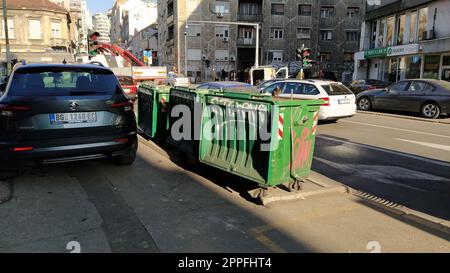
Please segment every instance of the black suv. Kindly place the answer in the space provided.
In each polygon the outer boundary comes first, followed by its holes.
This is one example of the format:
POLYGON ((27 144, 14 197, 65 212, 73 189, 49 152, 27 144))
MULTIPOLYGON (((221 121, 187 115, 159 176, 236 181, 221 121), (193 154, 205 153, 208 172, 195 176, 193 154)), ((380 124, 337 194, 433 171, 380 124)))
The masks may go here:
POLYGON ((6 85, 0 86, 5 90, 0 90, 0 160, 6 163, 30 162, 40 164, 91 159, 107 157, 114 158, 117 163, 128 166, 134 162, 138 146, 135 116, 133 110, 133 104, 125 94, 113 72, 107 68, 94 65, 41 64, 16 66, 6 85))

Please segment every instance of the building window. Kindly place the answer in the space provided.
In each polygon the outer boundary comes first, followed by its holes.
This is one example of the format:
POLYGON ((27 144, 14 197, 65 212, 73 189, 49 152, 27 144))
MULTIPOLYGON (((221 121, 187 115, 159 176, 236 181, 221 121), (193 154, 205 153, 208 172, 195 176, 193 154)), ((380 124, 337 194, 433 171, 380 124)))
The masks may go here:
POLYGON ((331 41, 333 38, 333 32, 330 30, 321 30, 320 32, 320 36, 322 41, 331 41))
POLYGON ((227 50, 215 50, 215 60, 218 61, 229 61, 229 51, 227 50))
POLYGON ((188 60, 193 61, 201 61, 202 54, 201 53, 201 49, 188 49, 187 54, 187 56, 188 60))
POLYGON ((378 21, 378 38, 377 42, 376 47, 384 47, 386 43, 385 37, 385 33, 386 19, 382 19, 378 21))
POLYGON ((216 1, 216 4, 215 9, 216 13, 221 14, 226 14, 230 13, 230 3, 226 1, 216 1))
POLYGON ((229 36, 229 26, 216 26, 215 29, 215 33, 216 37, 224 38, 228 38, 229 36))
POLYGON ((271 35, 272 33, 271 38, 274 39, 283 39, 284 37, 284 33, 283 29, 279 28, 272 28, 271 31, 271 35))
POLYGON ((334 7, 321 7, 320 13, 322 18, 329 18, 334 16, 334 7))
POLYGON ((201 25, 188 25, 187 31, 187 36, 190 37, 194 37, 201 36, 201 25))
POLYGON ((427 29, 428 17, 428 7, 426 8, 424 8, 419 11, 419 29, 418 27, 419 35, 419 40, 421 41, 427 39, 427 33, 425 33, 427 29))
POLYGON ((51 22, 51 38, 61 38, 61 23, 59 22, 51 22))
POLYGON ((354 53, 352 52, 345 52, 344 55, 344 62, 347 63, 354 63, 354 53))
POLYGON ((173 15, 174 13, 174 5, 173 1, 172 1, 168 3, 167 6, 167 16, 169 17, 173 15))
MULTIPOLYGON (((9 39, 15 39, 14 22, 15 21, 11 18, 10 20, 9 17, 7 21, 8 27, 8 33, 9 39)), ((5 33, 3 23, 4 25, 4 19, 2 18, 0 18, 1 22, 0 23, 1 31, 0 29, 1 34, 1 38, 5 39, 5 33)))
POLYGON ((41 21, 38 19, 30 19, 28 20, 29 28, 28 34, 30 39, 41 39, 41 21))
POLYGON ((346 31, 346 41, 358 41, 358 31, 346 31))
POLYGON ((370 48, 372 49, 376 47, 377 45, 377 21, 372 21, 372 30, 371 41, 370 48))
POLYGON ((406 15, 404 14, 399 16, 398 21, 397 41, 397 45, 403 45, 405 41, 404 37, 405 33, 406 21, 406 15))
POLYGON ((298 28, 297 31, 297 39, 310 39, 310 32, 311 32, 310 28, 298 28))
POLYGON ((439 77, 439 70, 440 62, 441 58, 440 55, 427 55, 429 56, 425 56, 425 62, 424 67, 423 78, 434 79, 438 79, 439 77))
POLYGON ((347 17, 350 18, 359 18, 360 14, 360 8, 358 7, 348 7, 347 12, 347 17))
POLYGON ((239 6, 239 12, 240 14, 249 15, 255 15, 260 14, 262 13, 261 9, 262 7, 256 3, 240 3, 239 6))
POLYGON ((168 27, 168 30, 167 41, 169 41, 173 39, 174 39, 175 34, 174 33, 174 25, 172 25, 168 27))
POLYGON ((283 61, 283 51, 276 50, 272 50, 267 52, 267 59, 268 63, 282 63, 283 61))
POLYGON ((322 62, 330 62, 331 60, 331 53, 329 52, 321 52, 320 54, 320 58, 322 62))
POLYGON ((387 18, 387 27, 386 40, 387 46, 393 46, 394 44, 394 38, 395 20, 395 16, 394 16, 387 18))
POLYGON ((410 18, 409 35, 409 43, 416 43, 417 41, 417 11, 413 11, 412 13, 411 11, 410 18))
POLYGON ((310 5, 299 5, 298 10, 298 15, 301 16, 311 16, 312 14, 312 6, 310 5))
POLYGON ((271 14, 274 15, 284 15, 284 12, 285 8, 284 10, 285 5, 283 4, 271 4, 271 14))

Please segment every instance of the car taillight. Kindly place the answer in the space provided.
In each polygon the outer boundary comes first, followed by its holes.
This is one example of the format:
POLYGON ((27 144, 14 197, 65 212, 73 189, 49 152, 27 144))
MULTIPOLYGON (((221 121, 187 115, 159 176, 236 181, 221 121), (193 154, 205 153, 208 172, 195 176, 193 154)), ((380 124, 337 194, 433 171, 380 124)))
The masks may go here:
POLYGON ((133 111, 134 103, 131 101, 125 101, 127 102, 114 103, 110 106, 113 108, 122 108, 126 111, 133 111))
POLYGON ((12 148, 12 151, 16 152, 29 151, 33 150, 33 147, 15 147, 17 148, 12 148))
POLYGON ((324 100, 326 102, 320 106, 330 106, 330 98, 328 97, 325 98, 320 98, 320 100, 324 100))
POLYGON ((371 85, 369 85, 368 88, 368 90, 372 90, 376 89, 376 87, 371 85))
POLYGON ((130 89, 130 93, 133 94, 137 93, 137 86, 131 86, 130 89))
POLYGON ((129 141, 129 139, 127 138, 122 138, 118 139, 115 139, 114 142, 119 143, 125 143, 129 141))
POLYGON ((28 106, 18 105, 0 104, 0 115, 5 116, 13 116, 15 112, 31 111, 32 109, 32 108, 28 106))

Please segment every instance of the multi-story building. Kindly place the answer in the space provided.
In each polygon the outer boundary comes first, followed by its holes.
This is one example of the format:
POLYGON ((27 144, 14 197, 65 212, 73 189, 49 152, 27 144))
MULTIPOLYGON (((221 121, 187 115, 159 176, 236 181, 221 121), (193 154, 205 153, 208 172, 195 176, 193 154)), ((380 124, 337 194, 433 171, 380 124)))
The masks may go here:
POLYGON ((260 23, 259 64, 286 64, 296 61, 296 50, 304 44, 312 50, 311 58, 320 62, 323 69, 335 72, 339 79, 344 74, 351 77, 354 67, 354 53, 358 51, 361 20, 365 5, 363 0, 286 0, 282 1, 242 0, 233 1, 223 0, 170 0, 158 2, 158 11, 160 62, 172 69, 187 73, 192 77, 201 76, 205 81, 216 70, 242 70, 250 67, 255 63, 256 47, 256 27, 239 24, 227 24, 227 22, 260 23), (193 21, 206 21, 223 22, 223 24, 191 23, 193 21))
POLYGON ((129 44, 129 50, 137 57, 144 62, 144 58, 143 54, 144 50, 149 50, 152 54, 152 59, 150 65, 158 65, 158 27, 156 23, 145 28, 134 35, 132 37, 129 44))
POLYGON ((450 10, 450 0, 418 0, 414 1, 398 0, 380 0, 380 5, 367 7, 367 12, 362 25, 361 50, 355 57, 355 78, 370 78, 393 82, 400 80, 414 78, 428 78, 450 80, 450 18, 447 14, 450 10))
POLYGON ((157 22, 157 5, 155 0, 116 0, 111 11, 111 39, 113 43, 116 43, 124 47, 128 47, 132 37, 145 28, 157 22))
MULTIPOLYGON (((70 47, 69 13, 66 9, 47 0, 38 1, 14 0, 9 0, 7 3, 8 29, 11 54, 11 59, 19 60, 25 60, 30 63, 55 62, 63 62, 64 58, 67 62, 73 62, 73 56, 70 47)), ((5 67, 6 57, 5 38, 3 18, 0 18, 0 37, 1 57, 2 67, 5 67)))
POLYGON ((99 32, 100 36, 97 40, 101 43, 110 43, 110 29, 111 27, 110 22, 110 18, 106 15, 102 13, 96 13, 93 17, 93 30, 99 32))

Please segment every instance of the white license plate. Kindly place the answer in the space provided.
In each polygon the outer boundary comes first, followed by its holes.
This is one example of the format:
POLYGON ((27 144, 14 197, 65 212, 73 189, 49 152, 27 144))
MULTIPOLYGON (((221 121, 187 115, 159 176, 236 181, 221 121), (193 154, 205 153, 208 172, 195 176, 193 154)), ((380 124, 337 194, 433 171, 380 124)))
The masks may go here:
POLYGON ((56 113, 50 114, 50 122, 53 124, 66 124, 85 123, 93 123, 97 121, 97 117, 96 112, 77 112, 75 113, 56 113))
POLYGON ((350 104, 350 99, 341 99, 340 101, 339 99, 339 104, 350 104))

